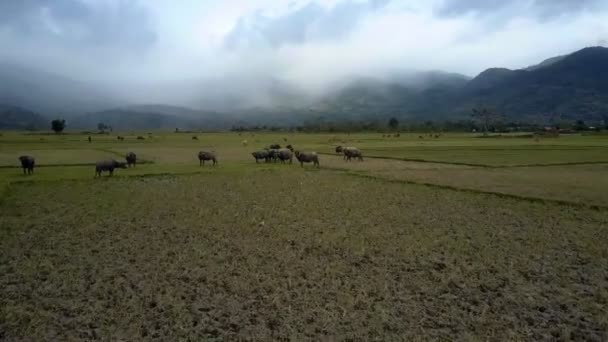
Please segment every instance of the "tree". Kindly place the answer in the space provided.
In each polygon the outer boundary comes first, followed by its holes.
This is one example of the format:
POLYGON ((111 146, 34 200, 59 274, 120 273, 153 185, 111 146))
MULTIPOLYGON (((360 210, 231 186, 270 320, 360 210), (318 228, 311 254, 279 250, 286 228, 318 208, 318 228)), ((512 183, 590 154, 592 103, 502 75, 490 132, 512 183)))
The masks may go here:
POLYGON ((65 128, 66 124, 65 120, 61 119, 54 119, 56 120, 52 120, 51 124, 52 126, 52 130, 56 133, 61 133, 65 128))
POLYGON ((102 133, 106 132, 104 131, 110 127, 106 125, 105 124, 101 122, 99 123, 98 123, 97 127, 100 132, 102 133))
POLYGON ((577 120, 573 127, 575 131, 576 130, 579 131, 583 131, 588 129, 588 127, 583 120, 577 120))
POLYGON ((490 109, 483 107, 479 108, 474 108, 472 111, 472 117, 481 124, 482 128, 483 128, 484 136, 487 135, 490 127, 495 124, 499 117, 495 112, 490 109))
POLYGON ((397 130, 399 126, 399 122, 397 118, 393 117, 389 119, 388 125, 389 127, 394 130, 397 130))

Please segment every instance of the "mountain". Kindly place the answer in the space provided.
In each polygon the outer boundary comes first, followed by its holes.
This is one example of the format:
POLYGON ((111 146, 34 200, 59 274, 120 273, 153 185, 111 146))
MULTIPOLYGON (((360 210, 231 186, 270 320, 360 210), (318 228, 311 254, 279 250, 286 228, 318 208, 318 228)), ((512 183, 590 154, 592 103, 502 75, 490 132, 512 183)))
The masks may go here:
POLYGON ((456 77, 450 81, 438 82, 422 87, 399 81, 398 76, 388 80, 368 79, 360 79, 325 97, 315 106, 317 115, 334 116, 338 118, 376 118, 383 121, 392 116, 416 121, 470 119, 471 109, 480 106, 491 108, 503 115, 507 120, 520 121, 547 122, 551 116, 558 114, 565 120, 582 120, 593 122, 608 121, 608 49, 601 47, 590 47, 568 55, 551 58, 535 66, 517 70, 498 68, 487 69, 471 80, 456 77))
POLYGON ((89 113, 74 117, 68 121, 69 128, 86 129, 96 129, 99 122, 119 130, 143 130, 166 129, 172 130, 176 128, 185 129, 217 129, 230 127, 234 120, 230 115, 219 113, 206 111, 202 111, 184 107, 165 105, 136 105, 96 112, 89 113))
POLYGON ((20 107, 0 104, 0 130, 14 130, 35 129, 50 128, 50 121, 38 114, 29 110, 20 107))
POLYGON ((310 119, 382 121, 394 116, 400 119, 415 121, 469 120, 472 107, 488 107, 503 115, 509 121, 547 122, 557 115, 566 120, 582 120, 590 122, 608 121, 608 48, 590 47, 570 54, 550 58, 536 65, 521 69, 489 68, 472 79, 462 75, 438 71, 417 72, 399 71, 383 77, 368 77, 352 76, 338 81, 321 95, 312 95, 292 83, 265 75, 248 79, 240 79, 232 74, 220 79, 191 80, 149 85, 117 84, 112 92, 106 87, 79 82, 50 73, 0 63, 0 102, 30 110, 12 111, 4 116, 5 126, 23 127, 23 122, 43 122, 33 117, 33 112, 52 118, 60 115, 66 117, 70 128, 94 129, 101 122, 119 129, 229 128, 238 125, 280 126, 297 125, 310 119), (133 105, 129 103, 146 103, 151 97, 159 104, 147 104, 133 105), (128 101, 118 94, 123 92, 131 95, 128 101))
POLYGON ((540 63, 536 65, 530 66, 528 68, 524 68, 526 69, 524 70, 531 71, 545 67, 549 66, 567 57, 567 55, 561 55, 563 56, 558 56, 547 59, 540 63))
POLYGON ((450 104, 454 112, 466 112, 473 106, 479 105, 491 107, 510 118, 528 120, 557 113, 565 119, 596 121, 605 120, 608 113, 608 48, 594 47, 584 49, 563 57, 552 59, 550 63, 544 62, 543 66, 530 69, 517 70, 495 69, 486 70, 468 83, 466 87, 456 93, 454 99, 450 104))
POLYGON ((111 106, 115 106, 125 102, 121 97, 102 87, 77 81, 49 72, 29 68, 13 63, 0 63, 0 103, 8 103, 16 106, 25 107, 48 116, 68 116, 90 111, 102 110, 111 106))

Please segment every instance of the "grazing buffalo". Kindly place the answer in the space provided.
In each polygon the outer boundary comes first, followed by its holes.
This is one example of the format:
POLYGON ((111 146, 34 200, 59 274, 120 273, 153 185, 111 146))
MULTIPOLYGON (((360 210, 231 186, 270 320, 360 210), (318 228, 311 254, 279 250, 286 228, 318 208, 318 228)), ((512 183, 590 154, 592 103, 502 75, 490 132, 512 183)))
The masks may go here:
POLYGON ((344 158, 347 162, 351 160, 351 158, 355 158, 361 161, 363 161, 362 153, 361 152, 358 148, 354 147, 345 147, 344 149, 343 147, 344 158))
POLYGON ((278 158, 278 154, 279 150, 277 149, 266 149, 266 150, 268 153, 268 158, 274 162, 276 162, 278 158))
POLYGON ((255 158, 256 162, 257 164, 259 160, 264 160, 265 162, 269 162, 270 160, 270 156, 269 151, 265 150, 260 151, 252 152, 252 156, 255 158))
POLYGON ((214 166, 215 165, 217 164, 217 157, 215 152, 201 151, 198 153, 199 165, 204 167, 205 161, 212 161, 214 166))
POLYGON ((102 172, 109 172, 109 176, 112 176, 115 169, 118 168, 123 168, 123 169, 127 167, 126 163, 116 161, 112 159, 110 160, 97 161, 95 168, 96 172, 96 177, 102 175, 102 172))
POLYGON ((293 161, 293 155, 292 151, 286 148, 282 149, 279 149, 277 152, 277 158, 282 162, 280 163, 284 163, 288 160, 291 165, 293 161))
POLYGON ((25 155, 19 157, 23 171, 24 174, 31 174, 34 172, 35 160, 33 157, 25 155))
POLYGON ((308 163, 312 162, 315 166, 319 167, 319 160, 318 156, 316 152, 305 152, 295 151, 295 155, 298 160, 301 164, 302 168, 304 163, 308 163))
POLYGON ((335 150, 336 153, 339 154, 343 152, 343 147, 341 146, 337 146, 335 150))
POLYGON ((128 152, 125 158, 127 162, 127 167, 136 166, 137 158, 136 154, 132 152, 128 152))

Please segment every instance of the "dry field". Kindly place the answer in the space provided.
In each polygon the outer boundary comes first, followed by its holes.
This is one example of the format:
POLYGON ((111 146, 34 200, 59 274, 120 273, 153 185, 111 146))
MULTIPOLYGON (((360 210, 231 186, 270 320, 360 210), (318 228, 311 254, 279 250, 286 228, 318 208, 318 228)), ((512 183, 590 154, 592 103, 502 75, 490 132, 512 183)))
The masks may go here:
MULTIPOLYGON (((572 340, 599 341, 608 340, 608 205, 606 176, 607 164, 598 163, 608 149, 608 139, 601 137, 570 137, 538 142, 521 139, 481 139, 459 134, 421 143, 415 134, 384 140, 377 135, 275 135, 199 134, 199 142, 186 135, 155 133, 144 141, 117 142, 111 137, 96 137, 89 146, 85 136, 39 137, 6 132, 0 139, 0 196, 0 340, 368 340, 572 340), (477 148, 556 149, 569 154, 567 146, 592 150, 585 157, 552 154, 540 163, 521 155, 498 164, 494 158, 484 166, 464 165, 441 150, 477 148), (256 164, 248 153, 274 141, 284 144, 283 137, 297 147, 321 151, 321 169, 296 165, 256 164), (334 144, 345 143, 374 151, 399 151, 389 157, 407 159, 411 150, 432 149, 443 156, 437 163, 374 158, 348 163, 330 154, 334 144), (116 157, 131 149, 150 162, 102 179, 94 179, 91 161, 99 156, 116 157), (22 176, 19 169, 9 168, 11 155, 32 151, 42 164, 33 177, 22 176), (204 147, 218 151, 221 163, 216 167, 199 168, 194 153, 204 147), (579 160, 573 165, 537 166, 544 163, 559 164, 579 160), (534 166, 511 167, 524 161, 534 166)), ((472 164, 484 164, 483 153, 472 164)))

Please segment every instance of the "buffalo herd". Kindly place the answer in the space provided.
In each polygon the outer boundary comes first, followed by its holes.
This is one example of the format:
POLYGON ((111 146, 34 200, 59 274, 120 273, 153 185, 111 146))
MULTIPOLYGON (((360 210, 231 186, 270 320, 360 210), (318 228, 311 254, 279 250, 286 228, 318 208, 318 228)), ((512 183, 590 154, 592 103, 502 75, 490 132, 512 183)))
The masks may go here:
MULTIPOLYGON (((318 152, 308 151, 299 151, 294 149, 292 145, 288 145, 283 148, 278 144, 273 144, 263 149, 251 153, 257 164, 261 161, 268 163, 274 162, 287 163, 292 164, 294 157, 300 164, 302 168, 305 163, 312 163, 315 167, 320 167, 318 152)), ((101 176, 103 172, 108 172, 111 177, 115 169, 121 168, 134 167, 137 163, 137 157, 135 153, 130 152, 125 155, 126 162, 122 162, 112 159, 98 161, 95 165, 95 177, 101 176)), ((363 156, 360 150, 355 147, 348 147, 336 146, 335 153, 342 154, 345 161, 350 161, 353 159, 363 161, 363 156)), ((18 158, 20 162, 24 174, 29 175, 33 174, 35 163, 34 157, 27 155, 23 155, 18 158)), ((215 166, 218 162, 217 152, 212 151, 200 151, 197 156, 199 160, 199 165, 204 166, 206 161, 211 162, 215 166)))

